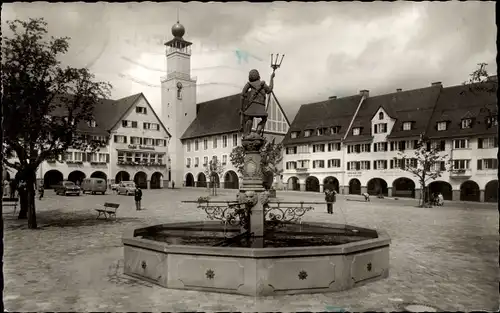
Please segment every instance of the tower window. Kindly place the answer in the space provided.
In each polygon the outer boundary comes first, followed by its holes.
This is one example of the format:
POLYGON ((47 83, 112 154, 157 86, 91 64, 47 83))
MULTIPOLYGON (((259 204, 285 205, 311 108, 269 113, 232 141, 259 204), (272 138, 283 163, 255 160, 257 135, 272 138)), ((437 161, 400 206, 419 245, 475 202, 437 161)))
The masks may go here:
POLYGON ((383 120, 384 118, 384 114, 385 113, 381 112, 379 114, 379 120, 383 120))
POLYGON ((182 90, 183 89, 179 88, 177 90, 177 99, 182 99, 182 90))

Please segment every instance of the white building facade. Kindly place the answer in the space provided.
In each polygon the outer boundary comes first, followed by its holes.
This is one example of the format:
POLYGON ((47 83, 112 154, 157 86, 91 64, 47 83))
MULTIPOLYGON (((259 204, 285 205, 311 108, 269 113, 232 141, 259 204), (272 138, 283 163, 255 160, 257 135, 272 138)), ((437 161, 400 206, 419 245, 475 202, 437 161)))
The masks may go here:
MULTIPOLYGON (((447 160, 451 160, 452 170, 444 170, 441 177, 427 182, 430 192, 441 192, 447 200, 490 202, 496 202, 498 198, 497 162, 498 142, 495 106, 496 100, 489 97, 459 97, 463 86, 443 88, 440 84, 433 84, 430 88, 404 92, 399 89, 397 93, 370 98, 365 93, 358 107, 352 106, 353 114, 345 119, 344 125, 349 125, 342 135, 340 140, 330 140, 327 134, 322 132, 322 127, 310 127, 301 115, 306 115, 300 111, 284 141, 285 146, 283 182, 289 190, 297 190, 323 192, 325 186, 330 185, 342 194, 361 194, 365 192, 397 197, 419 197, 421 192, 418 178, 400 168, 405 164, 417 164, 414 156, 415 148, 421 134, 430 137, 432 146, 441 149, 447 160), (490 116, 485 114, 489 110, 493 112, 490 116)), ((331 99, 329 105, 333 111, 337 110, 334 103, 342 99, 331 99)), ((314 111, 314 104, 304 106, 304 111, 314 111)), ((451 169, 447 164, 435 164, 441 168, 451 169)), ((328 112, 318 111, 316 115, 328 116, 328 112)), ((331 130, 325 127, 325 132, 331 130)))
MULTIPOLYGON (((78 184, 85 178, 103 178, 110 184, 121 181, 133 180, 142 188, 163 188, 167 186, 168 174, 168 143, 170 135, 142 93, 118 100, 108 100, 95 106, 95 121, 80 131, 95 140, 101 141, 102 145, 94 152, 85 152, 70 148, 64 155, 55 160, 47 160, 41 163, 37 171, 37 178, 38 184, 42 184, 48 189, 64 180, 72 181, 78 184)), ((14 178, 16 172, 7 168, 10 178, 14 178)))

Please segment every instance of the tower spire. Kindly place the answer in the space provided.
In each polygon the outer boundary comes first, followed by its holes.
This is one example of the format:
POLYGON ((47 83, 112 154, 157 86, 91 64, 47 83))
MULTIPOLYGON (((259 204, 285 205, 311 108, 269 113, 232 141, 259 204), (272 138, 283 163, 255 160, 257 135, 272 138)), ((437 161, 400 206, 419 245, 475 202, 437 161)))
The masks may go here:
POLYGON ((179 8, 177 8, 177 23, 179 23, 179 8))

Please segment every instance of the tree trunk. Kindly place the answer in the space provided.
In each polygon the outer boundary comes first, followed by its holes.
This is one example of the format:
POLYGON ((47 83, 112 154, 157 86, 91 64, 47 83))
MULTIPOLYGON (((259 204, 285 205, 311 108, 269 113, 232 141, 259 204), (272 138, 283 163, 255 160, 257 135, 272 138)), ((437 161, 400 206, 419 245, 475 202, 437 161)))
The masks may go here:
POLYGON ((30 170, 27 174, 27 189, 28 211, 28 228, 31 229, 36 229, 37 227, 36 215, 35 206, 35 188, 36 174, 34 170, 32 171, 30 170))

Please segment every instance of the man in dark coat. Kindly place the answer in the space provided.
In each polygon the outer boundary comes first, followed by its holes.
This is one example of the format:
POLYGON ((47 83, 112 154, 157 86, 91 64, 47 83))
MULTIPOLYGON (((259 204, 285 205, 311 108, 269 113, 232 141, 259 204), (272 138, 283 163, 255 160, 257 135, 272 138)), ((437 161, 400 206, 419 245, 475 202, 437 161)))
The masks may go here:
POLYGON ((136 205, 136 209, 137 211, 141 210, 141 209, 142 191, 137 185, 134 193, 134 197, 136 205))
POLYGON ((336 201, 336 191, 332 189, 326 189, 325 192, 325 200, 327 203, 327 213, 329 214, 333 214, 333 206, 336 201))

